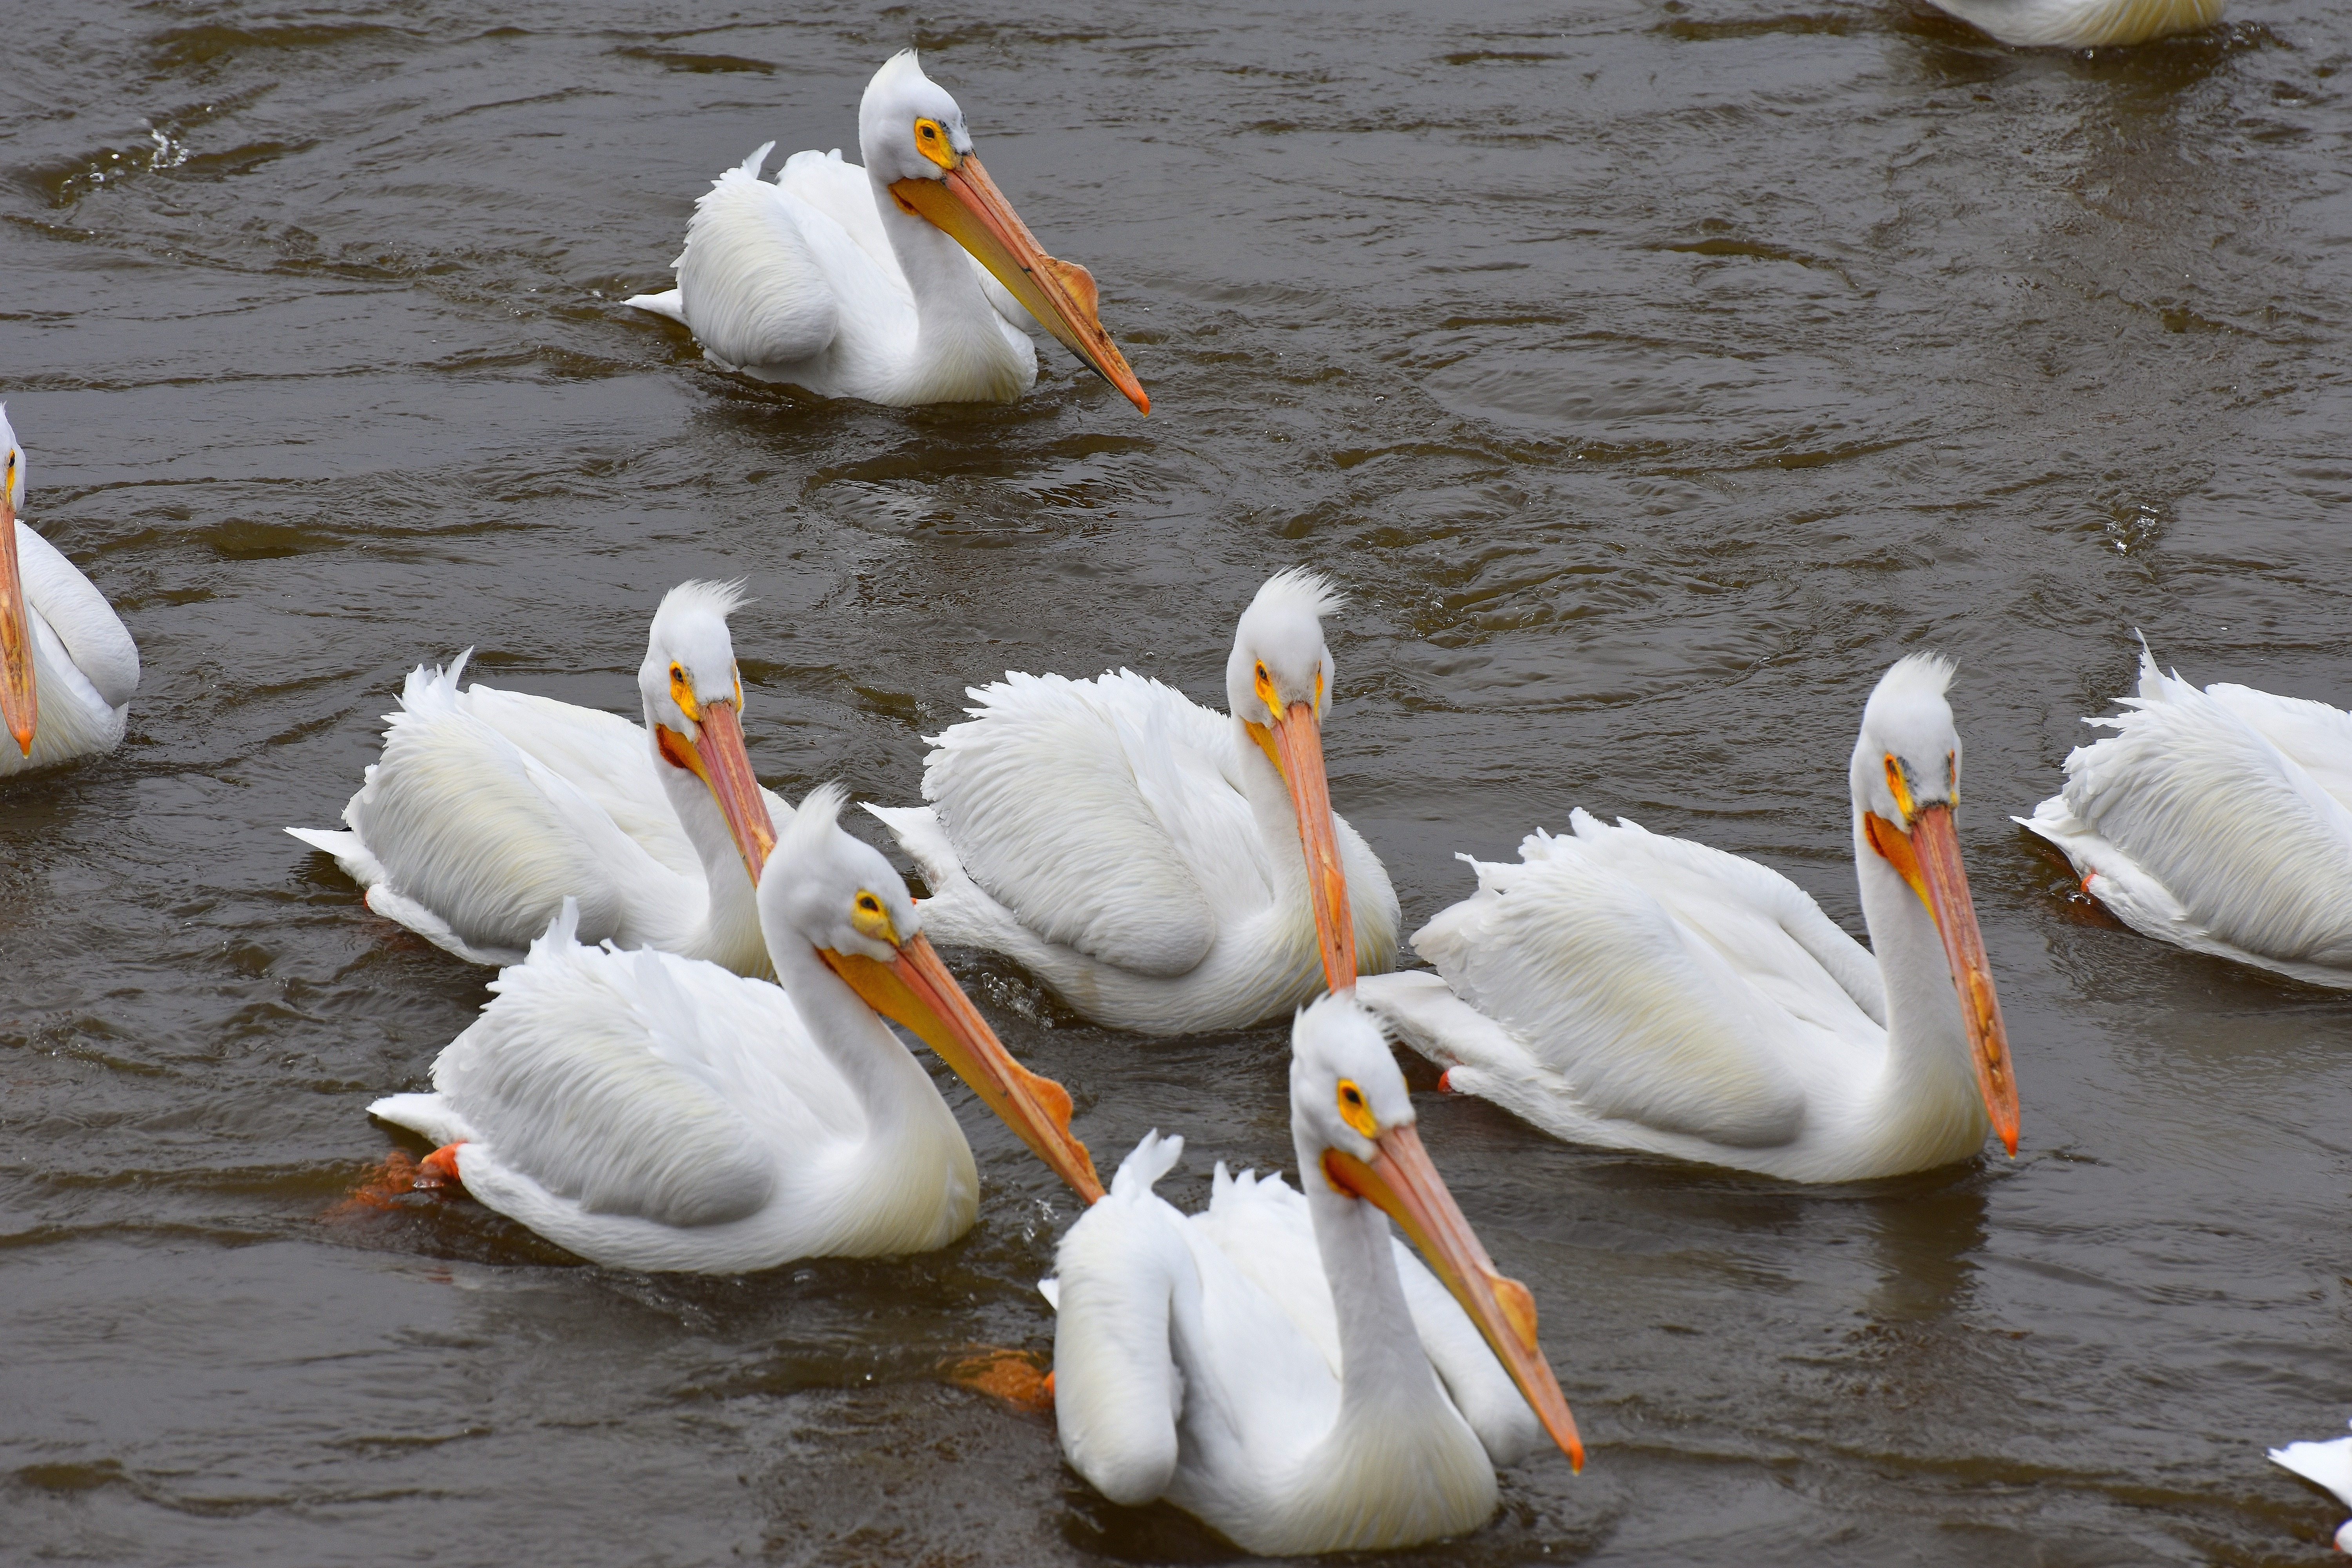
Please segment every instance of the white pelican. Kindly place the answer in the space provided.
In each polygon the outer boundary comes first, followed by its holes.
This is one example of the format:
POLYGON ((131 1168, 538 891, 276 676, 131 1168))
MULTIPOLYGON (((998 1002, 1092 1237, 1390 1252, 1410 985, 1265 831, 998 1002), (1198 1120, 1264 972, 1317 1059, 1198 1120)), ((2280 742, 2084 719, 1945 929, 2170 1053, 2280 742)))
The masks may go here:
MULTIPOLYGON (((2352 1507, 2352 1436, 2324 1441, 2297 1442, 2266 1451, 2271 1459, 2290 1471, 2333 1492, 2342 1504, 2352 1507)), ((2347 1521, 2334 1535, 2337 1550, 2352 1554, 2352 1521, 2347 1521)))
POLYGON ((615 1268, 723 1273, 761 1269, 808 1256, 875 1256, 944 1247, 972 1225, 979 1181, 970 1146, 927 1072, 877 1016, 884 1012, 920 1036, 1085 1199, 1102 1195, 1085 1148, 1070 1132, 1067 1092, 1014 1062, 936 956, 903 883, 883 857, 837 826, 840 789, 815 789, 790 816, 761 876, 757 906, 779 985, 666 952, 579 946, 571 902, 523 963, 502 971, 482 1016, 437 1057, 431 1091, 383 1098, 370 1110, 444 1145, 420 1165, 422 1184, 453 1178, 482 1203, 583 1258, 615 1268))
POLYGON ((1330 809, 1318 730, 1335 683, 1318 618, 1342 603, 1319 575, 1291 569, 1267 581, 1242 616, 1226 671, 1231 719, 1197 705, 1170 688, 1124 669, 1087 681, 1011 673, 1003 682, 969 690, 971 718, 932 739, 922 788, 929 807, 867 808, 889 826, 930 883, 926 919, 939 942, 997 951, 1018 962, 1087 1017, 1112 1026, 1170 1034, 1246 1026, 1298 1005, 1326 985, 1337 992, 1394 961, 1400 909, 1383 866, 1363 839, 1330 809))
POLYGON ((1535 1305, 1522 1285, 1498 1275, 1422 1148, 1407 1089, 1375 1021, 1349 997, 1325 997, 1301 1011, 1293 1027, 1292 1127, 1304 1197, 1276 1178, 1230 1177, 1219 1163, 1209 1209, 1187 1218, 1150 1190, 1181 1153, 1182 1139, 1150 1134, 1121 1165, 1108 1197, 1081 1216, 1057 1249, 1057 1279, 1042 1286, 1056 1310, 1053 1394, 1061 1444, 1072 1465, 1111 1500, 1134 1506, 1164 1497, 1254 1553, 1275 1555, 1402 1547, 1477 1528, 1496 1508, 1496 1465, 1516 1463, 1551 1436, 1580 1468, 1583 1457, 1570 1413, 1537 1342, 1535 1305), (1437 1280, 1391 1234, 1385 1210, 1434 1266, 1437 1280))
POLYGON ((758 178, 772 141, 715 181, 689 221, 675 289, 626 301, 685 324, 720 367, 832 396, 903 406, 946 402, 1012 402, 1034 385, 1038 363, 1024 323, 1034 318, 1147 414, 1150 400, 1097 318, 1097 289, 1086 268, 1048 257, 981 165, 957 102, 924 75, 911 48, 890 58, 868 83, 858 114, 863 170, 833 153, 801 152, 788 159, 772 184, 758 178))
POLYGON ((26 459, 4 408, 0 405, 0 719, 16 743, 15 752, 0 744, 0 779, 112 750, 124 734, 128 705, 140 679, 140 660, 135 644, 105 598, 65 556, 16 516, 23 502, 26 459))
POLYGON ((1937 7, 1979 29, 1997 40, 2014 47, 2054 47, 2074 49, 2136 44, 2209 27, 2221 21, 2225 0, 1931 0, 1937 7))
POLYGON ((1861 948, 1787 878, 1743 858, 1574 812, 1571 837, 1530 836, 1517 865, 1474 863, 1479 891, 1435 916, 1412 940, 1438 971, 1366 979, 1358 993, 1418 1048, 1450 1066, 1442 1086, 1490 1099, 1561 1139, 1664 1153, 1807 1183, 1859 1180, 1929 1168, 1974 1155, 1990 1124, 2013 1155, 2020 1112, 2005 1032, 1960 858, 1954 821, 1962 750, 1944 693, 1953 667, 1917 654, 1895 663, 1868 699, 1850 769, 1856 872, 1873 950, 1861 948))
POLYGON ((2329 986, 2352 987, 2352 716, 2315 700, 2279 697, 2241 686, 2215 684, 2200 691, 2177 675, 2161 675, 2143 641, 2137 696, 2119 700, 2126 713, 2084 721, 2117 731, 2068 755, 2064 788, 2018 822, 2063 851, 2082 876, 2084 888, 2131 928, 2158 940, 2329 986))
POLYGON ((295 837, 331 854, 366 890, 368 907, 466 960, 488 964, 515 963, 571 897, 579 900, 581 940, 664 950, 750 973, 770 973, 752 895, 759 858, 774 837, 770 809, 784 804, 756 784, 739 727, 742 691, 725 617, 744 601, 737 586, 689 582, 670 590, 656 613, 638 679, 646 728, 601 711, 477 684, 458 691, 465 655, 446 670, 420 667, 407 678, 398 713, 387 715, 384 751, 342 813, 350 832, 289 828, 295 837))

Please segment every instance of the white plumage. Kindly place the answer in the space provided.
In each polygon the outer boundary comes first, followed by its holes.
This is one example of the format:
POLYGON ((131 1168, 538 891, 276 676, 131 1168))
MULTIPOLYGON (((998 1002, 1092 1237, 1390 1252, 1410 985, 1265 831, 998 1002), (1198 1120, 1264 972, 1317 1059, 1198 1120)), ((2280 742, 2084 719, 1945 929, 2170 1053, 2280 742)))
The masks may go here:
POLYGON ((1517 865, 1475 863, 1478 892, 1436 915, 1412 941, 1438 971, 1366 978, 1358 993, 1418 1049, 1449 1065, 1446 1087, 1488 1098, 1562 1139, 1659 1152, 1809 1182, 1856 1180, 1932 1167, 1975 1154, 1991 1121, 2013 1152, 2017 1106, 2003 1032, 1951 825, 1960 747, 1943 693, 1951 667, 1916 655, 1895 664, 1870 697, 1851 765, 1856 870, 1875 956, 1841 931, 1803 891, 1774 870, 1704 846, 1573 813, 1570 836, 1531 835, 1517 865))
POLYGON ((1931 0, 1938 7, 2010 46, 2080 48, 2136 44, 2209 27, 2221 21, 2225 0, 1931 0))
POLYGON ((774 837, 771 818, 785 804, 753 780, 736 718, 742 695, 725 618, 742 600, 733 586, 690 582, 670 591, 655 615, 639 680, 646 727, 608 713, 478 684, 458 689, 463 656, 447 669, 419 668, 407 678, 399 711, 386 716, 384 751, 342 813, 349 831, 288 829, 297 837, 330 853, 366 889, 369 907, 472 963, 515 963, 570 898, 578 903, 581 941, 662 949, 754 974, 768 972, 749 871, 774 837))
POLYGON ((1181 1153, 1182 1140, 1150 1134, 1123 1163, 1108 1194, 1064 1237, 1046 1293, 1056 1308, 1054 1394, 1059 1435, 1069 1461, 1108 1498, 1132 1506, 1165 1497, 1253 1552, 1277 1554, 1402 1547, 1475 1528, 1493 1513, 1497 1495, 1494 1467, 1524 1458, 1551 1435, 1580 1463, 1572 1420, 1535 1342, 1533 1307, 1519 1286, 1496 1275, 1421 1150, 1404 1083, 1373 1020, 1348 998, 1324 998, 1301 1013, 1293 1029, 1292 1122, 1304 1195, 1275 1178, 1231 1177, 1220 1163, 1209 1209, 1188 1218, 1150 1190, 1181 1153), (1390 1235, 1383 1207, 1395 1215, 1445 1277, 1444 1284, 1390 1235))
POLYGON ((26 457, 0 405, 0 526, 12 548, 0 549, 0 712, 16 744, 0 743, 0 779, 112 751, 124 734, 128 706, 140 680, 140 660, 135 644, 107 600, 61 552, 16 517, 25 490, 26 457))
POLYGON ((1147 413, 1150 402, 1096 316, 1096 288, 1084 268, 1046 257, 981 166, 956 101, 924 75, 911 48, 890 58, 871 79, 860 106, 860 143, 865 168, 845 163, 838 151, 793 154, 772 183, 759 178, 773 142, 719 176, 696 205, 672 290, 635 296, 626 302, 685 324, 720 367, 824 395, 901 406, 946 402, 1015 400, 1035 384, 1038 363, 1026 327, 1042 323, 1147 413))
POLYGON ((1393 962, 1400 919, 1396 897, 1376 854, 1328 805, 1318 733, 1332 682, 1318 619, 1339 604, 1319 576, 1286 571, 1265 584, 1242 618, 1227 674, 1233 717, 1202 708, 1171 689, 1125 669, 1086 681, 1015 673, 971 695, 972 718, 932 738, 922 787, 929 806, 868 809, 888 825, 930 883, 926 917, 937 940, 1001 952, 1024 965, 1081 1013, 1101 1023, 1160 1034, 1254 1024, 1393 962))
MULTIPOLYGON (((2352 1437, 2338 1437, 2331 1440, 2297 1442, 2266 1451, 2271 1459, 2298 1476, 2329 1490, 2344 1504, 2352 1507, 2352 1437)), ((2335 1542, 2338 1550, 2352 1554, 2352 1521, 2348 1521, 2336 1532, 2335 1542)))
POLYGON ((2042 802, 2032 817, 2015 819, 2066 853, 2092 894, 2134 930, 2161 941, 2330 986, 2352 987, 2352 716, 2325 704, 2219 683, 2200 690, 2179 677, 2161 674, 2143 642, 2137 696, 2119 700, 2122 714, 2084 720, 2116 732, 2071 752, 2063 793, 2042 802))
POLYGON ((810 1256, 864 1256, 932 1249, 964 1233, 975 1216, 978 1178, 968 1143, 927 1073, 885 1026, 864 993, 870 988, 920 1033, 940 1033, 959 1071, 977 1064, 983 1098, 1013 1106, 1015 1128, 1066 1152, 1061 1167, 1093 1184, 1083 1149, 1067 1132, 1067 1095, 1019 1069, 957 992, 945 1008, 904 1002, 943 979, 902 883, 878 853, 838 829, 839 791, 816 790, 792 816, 763 876, 758 905, 780 986, 667 952, 580 946, 572 901, 521 963, 501 972, 484 1013, 435 1060, 432 1092, 393 1095, 372 1105, 373 1113, 447 1146, 426 1163, 453 1173, 479 1201, 586 1258, 650 1271, 745 1272, 810 1256), (905 977, 898 991, 871 984, 877 971, 905 977))

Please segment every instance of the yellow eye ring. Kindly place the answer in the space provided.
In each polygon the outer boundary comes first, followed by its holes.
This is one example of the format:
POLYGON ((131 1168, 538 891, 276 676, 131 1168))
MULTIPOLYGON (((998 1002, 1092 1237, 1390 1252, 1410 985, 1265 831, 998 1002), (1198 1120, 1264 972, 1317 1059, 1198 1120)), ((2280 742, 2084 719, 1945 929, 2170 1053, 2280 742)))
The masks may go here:
POLYGON ((1378 1121, 1370 1108, 1359 1085, 1353 1079, 1340 1079, 1337 1087, 1337 1104, 1341 1118, 1352 1129, 1368 1139, 1377 1138, 1380 1131, 1378 1121))
POLYGON ((860 889, 854 900, 851 919, 852 927, 863 936, 886 942, 894 947, 901 945, 895 926, 879 897, 869 889, 860 889))
POLYGON ((919 117, 913 122, 917 150, 928 160, 942 170, 951 172, 959 166, 961 157, 955 150, 944 127, 938 121, 927 117, 919 117))
POLYGON ((1890 793, 1906 827, 1915 820, 1917 810, 1907 780, 1907 770, 1894 753, 1886 753, 1884 760, 1886 778, 1890 793))
POLYGON ((669 670, 669 682, 672 700, 685 716, 698 724, 701 720, 700 707, 682 665, 673 661, 669 670))

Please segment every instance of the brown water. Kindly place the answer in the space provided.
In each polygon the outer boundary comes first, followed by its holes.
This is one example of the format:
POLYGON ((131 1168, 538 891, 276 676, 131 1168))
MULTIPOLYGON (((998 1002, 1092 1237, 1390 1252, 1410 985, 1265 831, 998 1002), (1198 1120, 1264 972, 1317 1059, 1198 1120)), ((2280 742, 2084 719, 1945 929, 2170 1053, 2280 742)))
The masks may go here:
MULTIPOLYGON (((979 678, 1129 663, 1215 702, 1234 616, 1270 570, 1304 562, 1343 583, 1332 795, 1387 858, 1413 924, 1469 888, 1455 850, 1495 856, 1579 804, 1765 858, 1858 931, 1842 777, 1863 697, 1900 651, 1948 651, 1969 759, 1965 843, 2025 1095, 2020 1156, 1884 1184, 1815 1191, 1550 1142, 1481 1103, 1424 1098, 1428 1145, 1502 1267, 1529 1282, 1593 1461, 1511 1471, 1496 1522, 1410 1562, 1744 1564, 2319 1563, 2336 1508, 2263 1460, 2263 1444, 2339 1430, 2352 1384, 2345 1258, 2352 1001, 2160 947, 2101 922, 2008 816, 2048 794, 2087 713, 2129 685, 2135 626, 2188 675, 2346 701, 2351 226, 2343 96, 2352 17, 2308 0, 2254 3, 2221 35, 2094 58, 2009 52, 1902 0, 1780 12, 1737 0, 1258 8, 1055 0, 990 23, 894 8, 405 3, 279 9, 245 0, 0 7, 0 387, 31 457, 28 513, 121 607, 148 671, 119 754, 0 797, 0 1559, 168 1564, 1205 1562, 1232 1553, 1177 1513, 1110 1508, 1059 1463, 1050 1426, 940 1381, 938 1363, 969 1344, 1047 1345, 1040 1277, 1072 1205, 1003 1127, 963 1108, 988 1186, 973 1234, 934 1256, 703 1280, 584 1268, 463 1201, 322 1215, 395 1144, 367 1100, 411 1086, 483 1000, 486 977, 367 913, 343 877, 278 828, 333 822, 407 668, 472 645, 487 678, 623 710, 658 591, 687 575, 746 575, 760 603, 737 617, 755 763, 788 795, 830 777, 886 803, 915 798, 923 745, 979 678), (665 282, 693 196, 758 142, 854 148, 856 99, 876 63, 911 38, 965 109, 993 174, 1054 251, 1087 262, 1155 406, 1148 422, 1062 354, 1018 407, 892 412, 741 383, 615 299, 665 282)), ((1281 1028, 1155 1045, 1043 1012, 1014 977, 964 964, 1016 1053, 1069 1085, 1105 1168, 1155 1124, 1192 1140, 1170 1196, 1197 1204, 1212 1161, 1287 1158, 1281 1028)))

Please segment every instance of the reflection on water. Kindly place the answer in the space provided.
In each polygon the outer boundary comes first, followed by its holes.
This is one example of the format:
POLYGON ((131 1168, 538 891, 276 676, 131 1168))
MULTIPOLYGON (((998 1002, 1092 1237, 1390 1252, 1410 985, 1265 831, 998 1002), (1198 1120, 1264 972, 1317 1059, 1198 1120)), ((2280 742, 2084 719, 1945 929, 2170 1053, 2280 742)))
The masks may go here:
MULTIPOLYGON (((2158 947, 2101 920, 2007 816, 2050 793, 2085 715, 2131 687, 2135 626, 2191 674, 2343 701, 2347 216, 2333 148, 2345 18, 2294 4, 2200 38, 2082 57, 2010 51, 1906 0, 1762 12, 1714 0, 1612 0, 1595 10, 1171 11, 1112 0, 968 26, 819 5, 780 16, 521 4, 282 16, 238 0, 173 13, 107 2, 27 14, 9 37, 26 108, 0 125, 0 389, 32 456, 27 516, 121 606, 147 669, 121 752, 7 791, 0 813, 1 1517, 25 1553, 117 1562, 519 1561, 1223 1562, 1233 1553, 1179 1514, 1109 1508, 1060 1466, 1048 1426, 940 1378, 975 1347, 1043 1351, 1052 1325, 1034 1288, 1071 1214, 1051 1178, 950 1080, 986 1184, 974 1233, 931 1257, 671 1281, 585 1267, 469 1203, 393 1193, 329 1214, 402 1142, 365 1116, 468 1022, 487 977, 368 914, 347 880, 278 831, 341 809, 407 668, 467 648, 499 684, 625 710, 652 603, 679 578, 744 575, 759 601, 737 618, 754 765, 790 796, 827 777, 886 803, 918 797, 922 745, 999 671, 1137 668, 1216 702, 1234 616, 1274 566, 1317 566, 1349 591, 1328 740, 1333 800, 1384 856, 1413 925, 1469 889, 1457 850, 1492 858, 1578 805, 1767 859, 1859 931, 1843 777, 1863 696, 1899 651, 1949 652, 1969 768, 1965 849, 2023 1087, 2021 1157, 1866 1187, 1811 1191, 1561 1143, 1417 1080, 1428 1147, 1502 1268, 1528 1281, 1593 1461, 1520 1466, 1492 1526, 1410 1562, 2070 1564, 2319 1559, 2334 1511, 2261 1458, 2263 1445, 2335 1430, 2352 1375, 2341 1244, 2352 1001, 2158 947), (695 195, 757 142, 845 144, 866 76, 913 31, 1028 219, 1090 268, 1155 405, 1147 422, 1058 353, 1018 406, 887 411, 744 383, 618 300, 663 279, 695 195)), ((1139 1042, 1074 1020, 1002 965, 958 961, 1015 1054, 1075 1091, 1078 1133, 1108 1161, 1156 1126, 1191 1141, 1171 1200, 1204 1202, 1211 1165, 1288 1159, 1281 1029, 1139 1042)))

